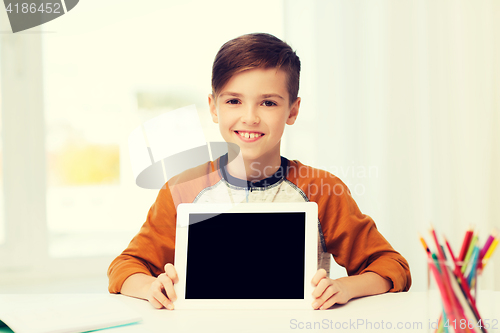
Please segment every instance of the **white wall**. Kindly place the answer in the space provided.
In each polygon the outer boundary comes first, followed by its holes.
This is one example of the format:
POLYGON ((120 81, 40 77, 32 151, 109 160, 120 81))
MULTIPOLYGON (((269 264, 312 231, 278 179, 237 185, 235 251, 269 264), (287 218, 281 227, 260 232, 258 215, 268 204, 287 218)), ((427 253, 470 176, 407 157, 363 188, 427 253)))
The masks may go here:
MULTIPOLYGON (((439 234, 445 234, 457 252, 467 227, 473 224, 480 233, 482 245, 492 228, 500 226, 500 133, 500 37, 500 3, 496 1, 469 2, 461 1, 306 1, 285 1, 285 37, 301 58, 303 67, 300 94, 303 99, 298 122, 287 130, 285 155, 330 170, 347 182, 362 211, 375 219, 378 227, 395 248, 405 256, 410 264, 413 280, 412 290, 426 289, 426 258, 418 239, 418 232, 430 241, 428 230, 432 223, 439 234)), ((500 277, 494 278, 500 269, 500 255, 496 254, 480 283, 487 289, 500 289, 500 277)))

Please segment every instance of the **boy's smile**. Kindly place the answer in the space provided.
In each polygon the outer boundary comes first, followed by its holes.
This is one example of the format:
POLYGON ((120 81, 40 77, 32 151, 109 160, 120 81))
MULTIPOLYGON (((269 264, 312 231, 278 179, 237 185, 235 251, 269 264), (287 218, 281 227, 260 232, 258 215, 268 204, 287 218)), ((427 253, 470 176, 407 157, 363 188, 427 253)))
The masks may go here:
POLYGON ((257 140, 262 136, 265 134, 258 132, 239 131, 234 131, 241 137, 239 138, 246 142, 252 142, 257 140))
MULTIPOLYGON (((253 169, 270 170, 280 167, 280 143, 284 130, 285 124, 292 125, 296 119, 300 103, 300 97, 290 105, 289 98, 286 73, 275 68, 266 69, 260 68, 254 68, 234 75, 221 90, 216 98, 209 94, 210 111, 214 122, 219 124, 220 131, 225 141, 237 144, 240 148, 247 171, 249 166, 253 169)), ((247 176, 252 176, 247 172, 247 176)))

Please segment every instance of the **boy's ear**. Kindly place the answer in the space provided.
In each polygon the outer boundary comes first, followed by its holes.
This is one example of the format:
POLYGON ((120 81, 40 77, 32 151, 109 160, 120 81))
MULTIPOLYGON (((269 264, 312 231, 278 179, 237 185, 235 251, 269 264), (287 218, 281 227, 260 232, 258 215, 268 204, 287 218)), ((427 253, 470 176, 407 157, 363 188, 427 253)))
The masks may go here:
POLYGON ((298 97, 297 98, 290 108, 290 112, 286 122, 286 124, 291 125, 293 125, 295 122, 297 118, 299 110, 301 99, 302 98, 298 97))
POLYGON ((216 106, 215 100, 212 94, 209 94, 208 96, 209 108, 212 119, 214 123, 218 123, 218 118, 216 106))

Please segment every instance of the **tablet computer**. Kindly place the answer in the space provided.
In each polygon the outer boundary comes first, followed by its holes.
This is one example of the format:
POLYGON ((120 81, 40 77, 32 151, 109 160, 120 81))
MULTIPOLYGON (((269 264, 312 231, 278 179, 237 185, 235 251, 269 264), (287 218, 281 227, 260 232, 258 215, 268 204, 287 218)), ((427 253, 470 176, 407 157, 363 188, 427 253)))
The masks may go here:
POLYGON ((236 205, 228 204, 179 204, 177 211, 175 265, 179 278, 175 288, 178 299, 175 303, 176 309, 189 308, 224 308, 228 309, 247 308, 312 309, 311 305, 313 301, 311 280, 317 269, 318 210, 317 203, 241 203, 236 205))

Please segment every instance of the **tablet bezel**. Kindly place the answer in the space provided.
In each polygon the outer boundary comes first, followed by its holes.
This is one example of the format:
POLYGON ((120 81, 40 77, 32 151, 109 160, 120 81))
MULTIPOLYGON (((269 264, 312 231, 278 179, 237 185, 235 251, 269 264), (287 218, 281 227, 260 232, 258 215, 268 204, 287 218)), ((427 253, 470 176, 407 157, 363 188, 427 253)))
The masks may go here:
MULTIPOLYGON (((276 309, 312 309, 313 297, 312 298, 313 287, 310 282, 317 270, 318 214, 317 204, 313 202, 297 202, 292 203, 255 203, 223 204, 216 203, 212 204, 199 203, 179 204, 177 210, 176 242, 175 247, 175 267, 180 280, 175 286, 177 298, 174 304, 176 309, 276 309), (292 212, 305 213, 306 224, 305 237, 305 261, 304 298, 299 300, 281 299, 229 299, 185 299, 186 278, 189 216, 192 213, 269 213, 272 212, 292 212)), ((269 281, 278 285, 280 281, 269 281)), ((286 272, 283 272, 282 278, 286 278, 286 272)), ((269 272, 270 276, 276 273, 269 272)))

